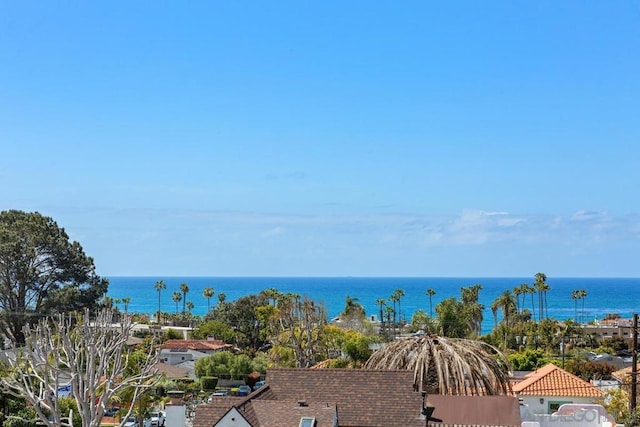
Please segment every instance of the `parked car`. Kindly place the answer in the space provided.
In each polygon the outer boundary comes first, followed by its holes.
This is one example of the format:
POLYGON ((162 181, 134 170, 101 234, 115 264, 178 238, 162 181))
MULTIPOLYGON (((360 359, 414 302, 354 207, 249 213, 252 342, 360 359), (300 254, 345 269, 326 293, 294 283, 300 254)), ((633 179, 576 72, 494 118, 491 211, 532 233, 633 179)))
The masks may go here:
POLYGON ((134 417, 128 417, 125 421, 123 425, 123 427, 139 427, 139 424, 136 418, 134 417))
POLYGON ((116 414, 120 409, 119 407, 115 406, 114 407, 106 409, 104 415, 104 416, 109 417, 114 417, 116 414))
POLYGON ((150 426, 155 427, 160 427, 165 426, 166 418, 166 413, 163 411, 154 411, 149 413, 150 426))
POLYGON ((256 390, 265 385, 265 381, 258 381, 254 384, 253 389, 254 390, 256 390))
POLYGON ((237 391, 238 396, 246 396, 252 392, 251 387, 250 387, 247 385, 240 385, 238 388, 238 393, 237 391))

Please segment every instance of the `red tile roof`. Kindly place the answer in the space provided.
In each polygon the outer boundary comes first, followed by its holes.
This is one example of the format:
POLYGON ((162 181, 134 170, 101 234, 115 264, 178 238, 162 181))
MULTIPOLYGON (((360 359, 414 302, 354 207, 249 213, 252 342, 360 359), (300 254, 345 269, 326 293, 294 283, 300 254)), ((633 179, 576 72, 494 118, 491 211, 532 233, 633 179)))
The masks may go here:
POLYGON ((513 392, 520 396, 558 396, 599 398, 603 397, 603 392, 591 384, 553 364, 548 364, 543 367, 527 375, 525 379, 513 386, 513 392))

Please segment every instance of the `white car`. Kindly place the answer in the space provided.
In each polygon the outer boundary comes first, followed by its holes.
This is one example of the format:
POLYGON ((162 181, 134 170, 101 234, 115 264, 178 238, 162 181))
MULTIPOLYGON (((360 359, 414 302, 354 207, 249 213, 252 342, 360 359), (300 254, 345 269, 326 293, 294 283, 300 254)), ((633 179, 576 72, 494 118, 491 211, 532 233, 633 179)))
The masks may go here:
POLYGON ((128 417, 125 421, 123 425, 123 427, 139 427, 139 424, 136 418, 134 417, 128 417))
POLYGON ((165 426, 166 418, 166 413, 163 411, 154 411, 149 414, 150 426, 153 427, 161 427, 165 426))

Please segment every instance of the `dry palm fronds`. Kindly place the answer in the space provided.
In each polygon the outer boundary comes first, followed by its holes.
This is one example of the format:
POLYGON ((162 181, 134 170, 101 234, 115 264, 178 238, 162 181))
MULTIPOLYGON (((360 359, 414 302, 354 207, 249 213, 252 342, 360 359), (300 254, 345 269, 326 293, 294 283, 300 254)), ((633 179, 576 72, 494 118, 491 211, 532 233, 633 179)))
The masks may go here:
POLYGON ((399 339, 385 345, 371 356, 365 365, 365 369, 414 370, 414 389, 437 394, 482 395, 511 394, 511 389, 508 377, 508 364, 505 357, 495 348, 481 341, 433 336, 423 336, 399 339))

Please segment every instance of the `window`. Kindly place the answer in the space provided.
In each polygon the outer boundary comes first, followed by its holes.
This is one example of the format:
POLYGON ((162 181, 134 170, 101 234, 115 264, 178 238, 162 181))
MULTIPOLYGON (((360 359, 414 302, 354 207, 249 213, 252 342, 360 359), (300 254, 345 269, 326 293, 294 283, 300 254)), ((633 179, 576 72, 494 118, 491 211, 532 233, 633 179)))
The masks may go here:
POLYGON ((551 414, 557 411, 562 404, 569 404, 574 403, 571 401, 549 401, 548 404, 548 413, 551 414))
POLYGON ((315 427, 316 423, 316 419, 313 417, 302 417, 299 424, 299 427, 315 427))

